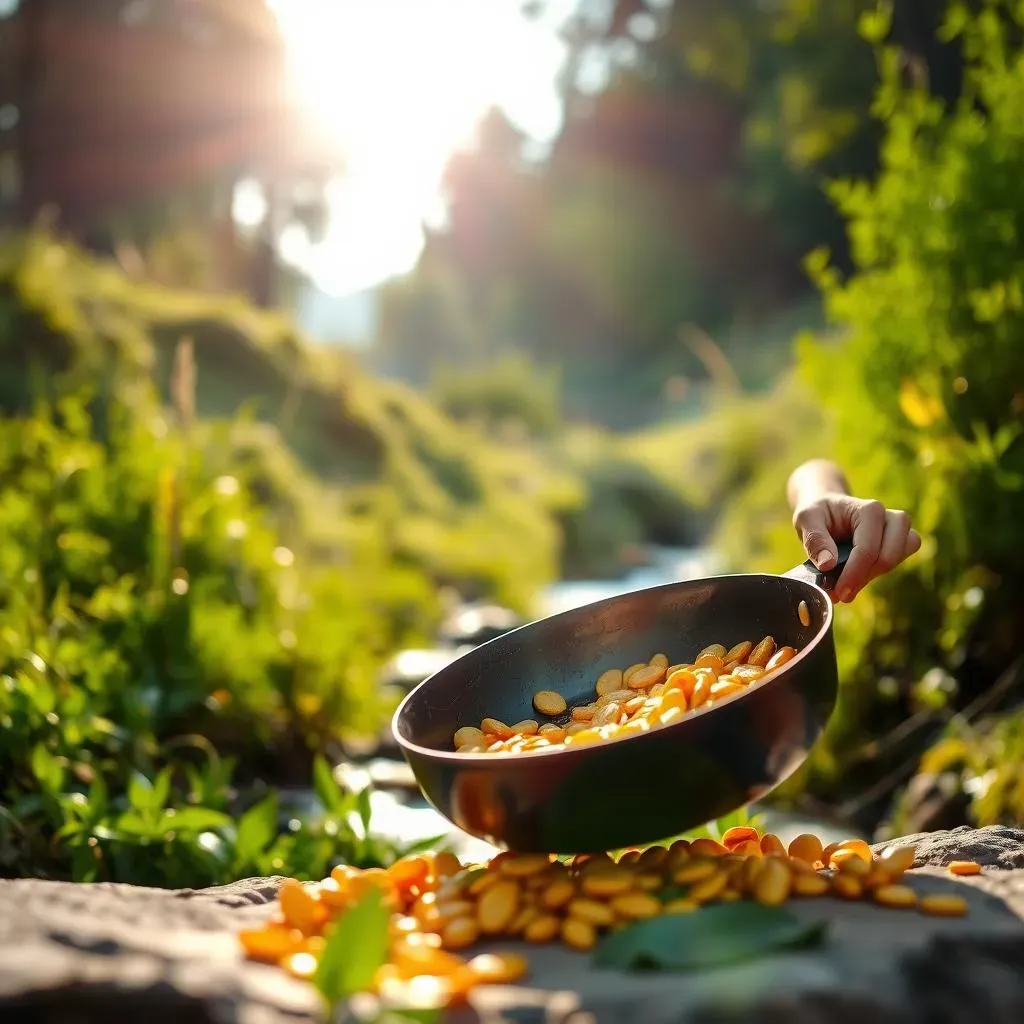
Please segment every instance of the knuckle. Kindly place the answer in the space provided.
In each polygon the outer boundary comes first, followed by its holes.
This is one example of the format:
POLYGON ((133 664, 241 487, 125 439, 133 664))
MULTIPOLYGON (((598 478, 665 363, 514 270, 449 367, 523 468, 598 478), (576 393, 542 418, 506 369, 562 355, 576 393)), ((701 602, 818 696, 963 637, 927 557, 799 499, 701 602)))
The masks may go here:
POLYGON ((896 510, 891 510, 887 513, 893 524, 903 530, 909 530, 911 523, 911 517, 906 511, 898 509, 896 510))
POLYGON ((886 510, 882 502, 877 499, 869 499, 862 505, 861 510, 862 514, 874 518, 884 518, 886 510))

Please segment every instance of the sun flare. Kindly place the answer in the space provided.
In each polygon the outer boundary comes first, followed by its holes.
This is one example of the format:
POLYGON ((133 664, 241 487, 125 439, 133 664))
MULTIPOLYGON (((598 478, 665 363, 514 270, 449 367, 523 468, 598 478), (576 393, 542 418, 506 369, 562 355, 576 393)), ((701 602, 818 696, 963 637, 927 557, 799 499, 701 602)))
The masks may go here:
POLYGON ((314 122, 344 153, 345 172, 330 192, 331 226, 326 242, 312 249, 296 235, 284 239, 285 255, 306 268, 322 288, 340 295, 361 289, 413 268, 422 244, 422 224, 437 208, 441 175, 450 154, 471 142, 480 117, 492 106, 500 105, 530 134, 543 139, 557 132, 559 113, 554 83, 564 54, 550 24, 528 22, 521 14, 519 0, 273 0, 289 50, 292 86, 314 122))

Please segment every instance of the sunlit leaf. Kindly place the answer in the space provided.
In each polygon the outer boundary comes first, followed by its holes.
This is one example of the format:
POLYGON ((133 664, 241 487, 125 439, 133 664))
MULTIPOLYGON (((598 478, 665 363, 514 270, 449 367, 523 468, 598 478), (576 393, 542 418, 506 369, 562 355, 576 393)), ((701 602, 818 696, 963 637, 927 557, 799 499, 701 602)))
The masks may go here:
POLYGON ((276 794, 271 794, 246 811, 238 823, 236 843, 236 855, 239 863, 244 864, 251 863, 270 845, 277 833, 278 799, 276 794))
POLYGON ((382 890, 371 886, 362 898, 336 921, 320 959, 314 982, 321 995, 332 1005, 370 986, 379 967, 386 962, 388 953, 390 912, 384 903, 382 890))

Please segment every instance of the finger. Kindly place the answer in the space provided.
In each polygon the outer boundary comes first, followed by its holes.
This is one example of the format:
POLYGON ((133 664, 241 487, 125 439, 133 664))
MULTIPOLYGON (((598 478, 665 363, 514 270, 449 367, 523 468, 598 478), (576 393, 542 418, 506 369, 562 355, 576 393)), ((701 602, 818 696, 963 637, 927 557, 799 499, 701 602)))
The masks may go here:
POLYGON ((878 555, 871 572, 871 579, 876 578, 890 571, 900 564, 907 556, 906 552, 910 530, 910 516, 902 510, 886 510, 883 533, 878 555))
POLYGON ((809 557, 819 570, 827 570, 838 561, 838 550, 829 530, 827 512, 823 506, 813 505, 797 512, 794 517, 794 526, 809 557))
POLYGON ((841 602, 851 601, 865 584, 869 581, 872 569, 877 559, 881 544, 885 525, 885 508, 879 501, 869 501, 858 505, 852 513, 853 535, 853 547, 848 561, 834 589, 835 599, 841 602))
POLYGON ((911 529, 908 534, 905 548, 904 559, 908 559, 922 548, 922 539, 919 533, 915 530, 911 529))

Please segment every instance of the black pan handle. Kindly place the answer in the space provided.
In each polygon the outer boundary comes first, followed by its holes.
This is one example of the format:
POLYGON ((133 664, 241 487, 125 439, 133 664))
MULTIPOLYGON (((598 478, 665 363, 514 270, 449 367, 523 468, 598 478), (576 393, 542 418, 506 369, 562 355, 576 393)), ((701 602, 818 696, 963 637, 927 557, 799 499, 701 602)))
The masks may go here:
POLYGON ((836 565, 825 572, 820 571, 810 559, 782 575, 787 577, 801 580, 818 586, 827 591, 832 591, 853 550, 853 545, 850 540, 836 542, 838 554, 836 565))

